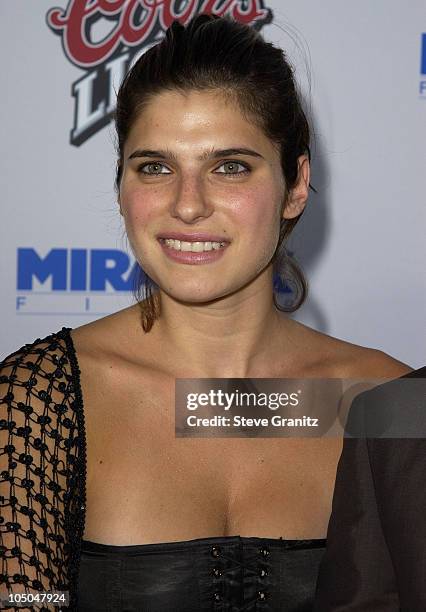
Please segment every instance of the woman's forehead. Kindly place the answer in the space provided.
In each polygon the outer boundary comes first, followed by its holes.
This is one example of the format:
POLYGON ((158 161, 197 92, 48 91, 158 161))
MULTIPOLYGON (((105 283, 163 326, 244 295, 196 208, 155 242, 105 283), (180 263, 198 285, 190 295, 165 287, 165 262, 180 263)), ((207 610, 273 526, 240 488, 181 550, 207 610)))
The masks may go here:
POLYGON ((179 92, 174 90, 161 92, 150 98, 149 102, 135 119, 128 137, 126 149, 140 147, 164 148, 166 142, 169 149, 184 150, 196 147, 198 155, 202 155, 206 150, 215 147, 226 148, 244 147, 258 150, 261 155, 266 154, 273 145, 256 123, 246 119, 237 102, 219 90, 179 92))
POLYGON ((252 126, 252 122, 246 121, 236 99, 232 99, 219 90, 198 91, 194 90, 183 92, 173 90, 158 93, 151 97, 137 116, 132 128, 140 125, 145 129, 153 128, 157 129, 162 127, 166 129, 172 126, 176 128, 188 129, 194 129, 198 126, 206 128, 231 122, 238 128, 245 127, 249 130, 252 126))

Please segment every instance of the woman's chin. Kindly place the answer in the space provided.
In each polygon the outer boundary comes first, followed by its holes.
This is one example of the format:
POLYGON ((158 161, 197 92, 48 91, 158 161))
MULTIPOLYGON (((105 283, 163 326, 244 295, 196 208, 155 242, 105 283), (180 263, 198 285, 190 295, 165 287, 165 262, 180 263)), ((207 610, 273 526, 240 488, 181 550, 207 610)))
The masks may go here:
POLYGON ((163 291, 170 297, 177 302, 179 302, 185 305, 199 305, 213 303, 225 297, 229 294, 229 291, 206 289, 201 292, 199 288, 189 289, 185 291, 180 290, 178 291, 163 291))

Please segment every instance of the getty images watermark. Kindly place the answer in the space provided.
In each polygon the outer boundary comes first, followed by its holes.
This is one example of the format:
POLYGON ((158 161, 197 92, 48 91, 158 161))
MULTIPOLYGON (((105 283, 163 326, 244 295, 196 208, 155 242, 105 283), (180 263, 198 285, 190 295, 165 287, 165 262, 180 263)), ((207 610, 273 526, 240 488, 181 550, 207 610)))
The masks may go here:
POLYGON ((208 379, 176 379, 175 392, 175 433, 177 437, 321 437, 340 436, 353 437, 426 438, 426 409, 424 403, 426 396, 426 379, 402 377, 398 379, 350 379, 334 378, 270 379, 260 378, 208 379))

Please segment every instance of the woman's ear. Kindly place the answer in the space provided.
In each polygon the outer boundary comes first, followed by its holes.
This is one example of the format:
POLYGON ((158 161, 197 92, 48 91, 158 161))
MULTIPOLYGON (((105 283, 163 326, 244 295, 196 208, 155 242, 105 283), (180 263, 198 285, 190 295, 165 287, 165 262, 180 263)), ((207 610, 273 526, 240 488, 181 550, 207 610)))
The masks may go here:
POLYGON ((301 155, 298 159, 298 176, 295 184, 289 193, 286 202, 283 213, 283 218, 290 219, 299 216, 304 209, 309 195, 310 169, 310 165, 308 155, 301 155))

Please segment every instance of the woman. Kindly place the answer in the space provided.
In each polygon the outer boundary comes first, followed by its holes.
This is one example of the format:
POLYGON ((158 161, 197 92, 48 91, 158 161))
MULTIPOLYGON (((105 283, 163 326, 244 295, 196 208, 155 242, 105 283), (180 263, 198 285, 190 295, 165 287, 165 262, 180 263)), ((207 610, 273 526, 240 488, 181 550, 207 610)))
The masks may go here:
POLYGON ((329 337, 289 318, 286 313, 297 309, 304 301, 307 287, 300 269, 285 253, 285 242, 305 209, 310 181, 310 133, 290 67, 281 49, 266 42, 249 26, 201 14, 184 27, 174 22, 162 42, 143 55, 125 78, 118 95, 116 123, 118 138, 117 188, 120 210, 134 255, 149 279, 147 295, 135 305, 76 329, 65 328, 18 350, 2 362, 2 396, 6 407, 6 489, 6 580, 13 591, 23 591, 22 580, 35 590, 69 590, 73 610, 286 610, 299 612, 312 609, 317 571, 323 552, 341 440, 337 438, 175 439, 173 418, 175 378, 265 378, 398 377, 411 369, 384 353, 329 337), (283 307, 273 289, 274 274, 293 283, 297 290, 293 307, 283 307))

